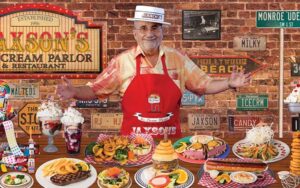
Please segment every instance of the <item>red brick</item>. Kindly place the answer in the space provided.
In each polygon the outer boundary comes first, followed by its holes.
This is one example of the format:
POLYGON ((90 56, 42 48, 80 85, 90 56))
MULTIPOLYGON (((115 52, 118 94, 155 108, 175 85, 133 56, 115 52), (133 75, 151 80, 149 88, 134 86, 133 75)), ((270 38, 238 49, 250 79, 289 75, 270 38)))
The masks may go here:
POLYGON ((240 10, 244 10, 245 9, 245 5, 242 3, 228 3, 223 6, 224 8, 224 10, 229 10, 233 11, 240 10))
POLYGON ((285 10, 295 10, 297 6, 296 5, 295 3, 282 3, 281 6, 282 9, 285 10))
POLYGON ((223 19, 222 21, 222 25, 231 25, 240 26, 244 26, 245 24, 245 20, 237 19, 223 19))
POLYGON ((250 18, 250 12, 246 11, 239 11, 238 13, 238 17, 241 18, 250 18))
POLYGON ((69 3, 71 4, 67 4, 67 9, 74 10, 90 10, 91 6, 91 4, 89 3, 69 3))
POLYGON ((181 4, 176 4, 174 7, 174 9, 179 10, 199 10, 199 4, 197 3, 179 3, 181 4))
POLYGON ((281 8, 280 3, 270 3, 269 5, 269 9, 272 10, 280 10, 281 8))
POLYGON ((268 10, 268 4, 266 3, 250 3, 252 4, 249 3, 247 4, 246 5, 246 9, 249 10, 268 10))
POLYGON ((210 3, 212 4, 206 3, 202 3, 204 4, 199 4, 200 11, 201 9, 206 10, 206 9, 209 10, 218 10, 222 8, 222 4, 218 3, 217 4, 215 3, 210 3))

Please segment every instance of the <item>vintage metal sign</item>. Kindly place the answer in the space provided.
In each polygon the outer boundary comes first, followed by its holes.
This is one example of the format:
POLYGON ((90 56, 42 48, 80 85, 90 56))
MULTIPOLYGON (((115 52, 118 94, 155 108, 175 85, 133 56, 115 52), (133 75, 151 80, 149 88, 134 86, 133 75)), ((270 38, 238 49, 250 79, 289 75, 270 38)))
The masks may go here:
POLYGON ((244 69, 246 73, 250 72, 253 74, 258 71, 264 67, 261 63, 249 57, 226 56, 225 56, 192 56, 191 58, 195 63, 196 65, 200 67, 203 71, 212 76, 228 76, 232 73, 234 65, 238 69, 236 70, 240 71, 244 69))
POLYGON ((240 115, 228 115, 228 122, 229 130, 232 131, 242 131, 250 129, 258 124, 261 120, 262 119, 258 116, 240 115))
POLYGON ((111 131, 116 131, 120 130, 122 122, 123 117, 123 113, 92 113, 91 116, 91 129, 97 129, 111 131))
POLYGON ((256 27, 261 28, 299 28, 300 26, 300 11, 295 10, 293 11, 285 11, 277 10, 274 10, 270 11, 257 11, 256 14, 256 27))
POLYGON ((76 104, 71 105, 79 108, 107 108, 108 106, 108 99, 103 99, 105 100, 93 100, 85 101, 79 100, 74 103, 76 104))
POLYGON ((26 105, 22 107, 18 113, 18 124, 25 133, 30 134, 30 129, 32 129, 32 133, 33 135, 37 135, 41 134, 40 128, 38 120, 36 116, 36 114, 40 105, 40 103, 27 103, 26 105))
POLYGON ((215 129, 219 129, 220 127, 220 116, 215 114, 207 114, 193 113, 189 113, 188 116, 188 126, 190 130, 199 130, 210 129, 208 130, 215 129))
POLYGON ((20 4, 0 10, 0 62, 1 72, 0 77, 9 78, 23 77, 38 78, 58 78, 67 73, 73 73, 67 76, 71 78, 90 78, 94 77, 101 72, 102 66, 105 62, 106 56, 106 49, 105 24, 96 25, 87 21, 83 21, 79 18, 71 11, 55 5, 43 4, 20 4), (86 75, 81 73, 89 73, 86 75))
POLYGON ((300 76, 300 63, 291 63, 291 76, 300 76))
POLYGON ((257 111, 264 110, 268 108, 268 95, 266 94, 244 94, 240 95, 238 94, 237 96, 236 109, 242 111, 257 111))
POLYGON ((36 99, 40 97, 39 90, 39 83, 21 83, 17 84, 9 84, 9 85, 11 89, 10 97, 13 99, 36 99))
POLYGON ((266 48, 266 37, 262 36, 244 36, 240 37, 234 37, 233 44, 233 46, 234 50, 239 51, 264 51, 266 48))
POLYGON ((185 90, 182 97, 181 102, 182 105, 185 106, 194 106, 192 105, 199 106, 203 106, 205 103, 205 99, 203 95, 200 97, 187 90, 185 90))

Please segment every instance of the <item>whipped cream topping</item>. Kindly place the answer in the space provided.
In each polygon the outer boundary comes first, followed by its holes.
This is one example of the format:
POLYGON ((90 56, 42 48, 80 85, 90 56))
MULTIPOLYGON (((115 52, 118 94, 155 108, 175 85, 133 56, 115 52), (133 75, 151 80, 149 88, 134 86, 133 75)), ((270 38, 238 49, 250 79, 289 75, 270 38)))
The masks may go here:
POLYGON ((284 101, 284 103, 300 103, 300 87, 298 84, 289 95, 284 101))
POLYGON ((67 110, 65 110, 65 111, 62 118, 61 117, 61 122, 66 125, 71 125, 78 124, 80 123, 81 125, 84 121, 84 119, 81 113, 74 108, 70 107, 69 106, 67 110))
POLYGON ((48 118, 61 117, 63 114, 61 108, 58 104, 52 101, 46 101, 48 102, 44 102, 40 105, 42 106, 39 106, 37 114, 38 119, 40 117, 50 117, 48 118))

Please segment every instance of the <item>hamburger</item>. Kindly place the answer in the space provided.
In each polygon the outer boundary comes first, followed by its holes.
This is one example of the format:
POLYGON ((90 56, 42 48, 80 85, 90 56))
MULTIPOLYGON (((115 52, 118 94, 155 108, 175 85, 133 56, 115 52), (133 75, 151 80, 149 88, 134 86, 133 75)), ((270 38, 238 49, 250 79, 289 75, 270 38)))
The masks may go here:
POLYGON ((170 140, 161 140, 159 144, 157 146, 154 151, 154 153, 152 156, 153 168, 158 171, 165 172, 170 172, 178 168, 178 158, 177 154, 174 149, 170 140))
POLYGON ((117 167, 113 167, 106 169, 99 173, 98 175, 98 179, 99 183, 102 188, 122 188, 126 187, 129 183, 129 173, 124 170, 124 169, 117 167))

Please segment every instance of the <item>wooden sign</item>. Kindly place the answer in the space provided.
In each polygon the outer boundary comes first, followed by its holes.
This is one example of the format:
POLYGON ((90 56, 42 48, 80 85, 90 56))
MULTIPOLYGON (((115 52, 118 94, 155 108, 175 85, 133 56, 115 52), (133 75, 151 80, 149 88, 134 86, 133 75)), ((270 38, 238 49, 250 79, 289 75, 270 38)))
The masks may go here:
POLYGON ((262 36, 244 36, 240 37, 234 37, 233 44, 233 46, 234 50, 239 51, 264 51, 266 48, 266 37, 262 36))
POLYGON ((220 127, 220 116, 215 114, 207 114, 193 113, 189 113, 188 116, 188 126, 190 130, 203 130, 210 129, 208 130, 215 129, 219 129, 220 127))
POLYGON ((122 124, 123 114, 124 113, 92 113, 91 116, 91 129, 105 130, 112 131, 116 131, 120 130, 122 124))
POLYGON ((268 108, 268 95, 266 94, 238 94, 237 96, 236 109, 242 111, 257 111, 264 110, 268 108))
POLYGON ((18 113, 18 124, 21 129, 26 133, 29 135, 30 131, 31 128, 32 130, 32 134, 35 135, 40 135, 41 133, 39 124, 38 119, 36 116, 37 112, 38 112, 38 108, 40 105, 40 103, 28 103, 20 109, 18 113))
POLYGON ((19 4, 5 8, 0 10, 0 55, 1 78, 59 78, 67 73, 70 78, 89 78, 96 77, 101 71, 107 57, 106 40, 106 23, 93 24, 91 21, 84 21, 70 10, 54 5, 44 3, 42 4, 19 4))
POLYGON ((254 126, 258 124, 261 120, 262 119, 258 116, 240 115, 228 115, 228 122, 229 130, 232 131, 242 131, 251 129, 254 126))
POLYGON ((252 58, 248 57, 238 56, 192 56, 191 58, 195 63, 198 67, 200 67, 203 71, 212 76, 228 76, 232 73, 234 65, 236 67, 238 71, 242 71, 244 69, 246 73, 251 72, 251 74, 253 74, 258 71, 264 67, 261 63, 252 58))
POLYGON ((40 97, 39 88, 39 83, 21 83, 17 84, 9 84, 9 85, 11 89, 10 98, 15 99, 37 99, 40 97))
POLYGON ((182 97, 181 102, 182 105, 185 106, 203 106, 205 103, 205 99, 203 94, 201 97, 200 97, 187 90, 185 90, 182 97))

